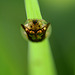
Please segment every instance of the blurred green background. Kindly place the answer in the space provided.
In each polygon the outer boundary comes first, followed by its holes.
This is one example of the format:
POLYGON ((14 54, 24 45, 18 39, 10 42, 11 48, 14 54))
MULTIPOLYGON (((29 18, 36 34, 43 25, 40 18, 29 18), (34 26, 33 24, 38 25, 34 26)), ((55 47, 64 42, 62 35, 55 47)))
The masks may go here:
MULTIPOLYGON (((75 0, 39 0, 39 3, 41 11, 43 18, 52 24, 52 34, 49 40, 51 44, 52 51, 54 60, 55 62, 56 68, 58 75, 75 75, 75 0)), ((29 43, 22 38, 20 30, 20 24, 23 24, 25 22, 26 18, 26 14, 24 6, 24 0, 0 0, 0 75, 27 75, 27 64, 26 60, 27 56, 27 48, 28 50, 27 44, 29 43)))

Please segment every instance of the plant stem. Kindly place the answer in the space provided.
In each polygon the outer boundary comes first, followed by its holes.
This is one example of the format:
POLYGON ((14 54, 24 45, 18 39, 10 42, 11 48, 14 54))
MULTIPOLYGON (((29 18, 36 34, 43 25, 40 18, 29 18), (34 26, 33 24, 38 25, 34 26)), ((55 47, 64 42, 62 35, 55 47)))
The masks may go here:
MULTIPOLYGON (((50 45, 47 38, 43 41, 41 42, 37 42, 39 43, 36 42, 37 43, 32 42, 29 41, 28 46, 29 44, 28 49, 28 67, 29 65, 28 69, 29 75, 56 75, 56 71, 53 59, 52 54, 50 47, 50 45)), ((26 11, 27 15, 27 19, 42 19, 42 16, 41 15, 39 6, 37 0, 25 0, 26 11)))
POLYGON ((40 12, 40 8, 39 8, 37 0, 25 0, 26 10, 27 15, 26 13, 27 17, 27 19, 42 19, 41 13, 40 12))

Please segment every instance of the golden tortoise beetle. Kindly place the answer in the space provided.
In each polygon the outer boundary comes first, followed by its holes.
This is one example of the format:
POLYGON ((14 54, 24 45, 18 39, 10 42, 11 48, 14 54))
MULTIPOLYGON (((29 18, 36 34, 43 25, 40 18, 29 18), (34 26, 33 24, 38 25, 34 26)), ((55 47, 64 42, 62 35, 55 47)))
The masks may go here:
POLYGON ((44 40, 47 35, 49 35, 49 32, 46 31, 50 30, 48 28, 50 27, 50 23, 47 23, 45 20, 41 19, 30 19, 26 20, 26 21, 24 25, 22 23, 21 25, 25 32, 25 34, 30 41, 35 42, 39 42, 44 40))

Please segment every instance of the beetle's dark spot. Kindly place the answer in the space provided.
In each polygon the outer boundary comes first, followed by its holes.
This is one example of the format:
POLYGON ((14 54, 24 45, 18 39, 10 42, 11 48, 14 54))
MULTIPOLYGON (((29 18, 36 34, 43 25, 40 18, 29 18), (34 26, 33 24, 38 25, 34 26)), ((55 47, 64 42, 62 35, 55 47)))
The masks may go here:
POLYGON ((32 26, 31 27, 32 29, 32 26))
POLYGON ((40 28, 40 25, 39 26, 40 28))
POLYGON ((33 21, 34 26, 37 22, 37 20, 33 20, 33 21))

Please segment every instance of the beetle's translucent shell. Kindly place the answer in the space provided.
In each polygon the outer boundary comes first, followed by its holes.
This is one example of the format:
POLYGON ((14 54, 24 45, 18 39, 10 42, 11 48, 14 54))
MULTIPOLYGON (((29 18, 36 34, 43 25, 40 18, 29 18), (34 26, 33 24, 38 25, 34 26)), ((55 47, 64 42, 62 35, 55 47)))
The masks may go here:
POLYGON ((30 19, 26 20, 26 21, 23 26, 23 24, 21 24, 23 31, 22 29, 22 34, 25 36, 23 37, 27 37, 30 41, 37 42, 43 41, 49 34, 49 30, 51 29, 48 29, 52 27, 51 26, 49 22, 48 24, 45 20, 41 19, 30 19))

